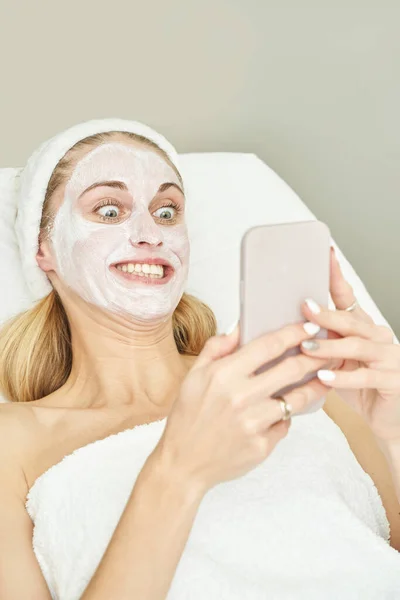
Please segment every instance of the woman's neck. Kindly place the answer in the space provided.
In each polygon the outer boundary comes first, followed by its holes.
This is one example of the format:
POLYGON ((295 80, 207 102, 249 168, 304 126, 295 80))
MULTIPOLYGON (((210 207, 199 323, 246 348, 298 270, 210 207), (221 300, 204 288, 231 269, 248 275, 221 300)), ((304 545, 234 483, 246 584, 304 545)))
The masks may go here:
POLYGON ((86 323, 84 327, 71 327, 73 364, 70 375, 64 385, 52 395, 52 400, 59 405, 77 408, 108 409, 135 414, 145 414, 154 415, 159 418, 168 414, 176 398, 182 381, 195 358, 179 354, 174 338, 171 318, 167 322, 156 325, 148 324, 135 328, 130 324, 124 328, 124 324, 86 323))

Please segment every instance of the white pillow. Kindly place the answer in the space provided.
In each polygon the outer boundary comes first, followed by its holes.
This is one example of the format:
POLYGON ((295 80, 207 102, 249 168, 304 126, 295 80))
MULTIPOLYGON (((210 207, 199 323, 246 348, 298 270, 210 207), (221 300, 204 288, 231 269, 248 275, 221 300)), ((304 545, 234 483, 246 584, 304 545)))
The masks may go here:
MULTIPOLYGON (((243 233, 250 227, 255 225, 301 221, 315 219, 315 216, 283 180, 254 154, 226 153, 191 153, 179 155, 187 196, 187 219, 191 244, 191 263, 187 291, 194 294, 209 304, 216 315, 219 333, 226 331, 239 316, 240 243, 243 233)), ((20 169, 6 168, 0 170, 0 197, 2 204, 2 218, 0 222, 0 323, 31 305, 22 274, 19 252, 13 227, 16 213, 16 206, 11 202, 6 202, 13 175, 20 169)), ((338 247, 334 244, 345 276, 352 286, 361 305, 372 317, 377 324, 388 324, 353 268, 338 247)))
MULTIPOLYGON (((187 291, 196 295, 209 304, 217 318, 219 331, 224 332, 239 316, 240 244, 242 236, 247 229, 255 225, 314 220, 315 216, 290 187, 270 168, 254 154, 224 153, 190 153, 180 155, 180 162, 187 193, 187 218, 191 242, 191 264, 187 291)), ((389 325, 368 292, 365 286, 349 262, 332 239, 344 276, 350 283, 360 304, 371 316, 377 324, 389 325)), ((335 308, 331 299, 330 308, 335 308)))
POLYGON ((1 258, 0 265, 0 324, 8 318, 30 306, 29 293, 24 281, 19 253, 14 227, 17 208, 13 197, 10 191, 14 182, 14 177, 21 170, 18 168, 4 168, 0 170, 0 200, 2 212, 0 223, 0 254, 1 258))

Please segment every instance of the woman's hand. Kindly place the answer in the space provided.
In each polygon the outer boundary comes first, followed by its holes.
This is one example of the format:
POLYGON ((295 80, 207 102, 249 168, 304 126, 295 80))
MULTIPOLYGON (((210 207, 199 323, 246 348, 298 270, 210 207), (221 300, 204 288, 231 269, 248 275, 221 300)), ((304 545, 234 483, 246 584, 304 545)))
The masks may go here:
MULTIPOLYGON (((267 458, 279 441, 286 436, 291 420, 284 420, 280 402, 271 396, 287 385, 301 381, 305 375, 332 363, 325 360, 299 354, 286 358, 278 364, 264 372, 255 374, 258 368, 315 335, 317 330, 311 331, 302 322, 262 336, 238 349, 239 337, 239 326, 229 335, 215 336, 209 339, 184 380, 169 416, 162 437, 153 454, 168 471, 177 483, 188 485, 202 493, 224 480, 234 479, 243 475, 267 458)), ((285 395, 285 399, 292 407, 292 414, 302 411, 325 394, 327 389, 318 379, 313 380, 285 395)))
POLYGON ((333 250, 331 250, 331 295, 337 310, 331 311, 312 302, 304 305, 303 312, 307 319, 327 329, 329 334, 327 340, 317 340, 311 345, 307 343, 300 345, 304 354, 321 358, 342 359, 342 364, 333 371, 322 371, 317 375, 325 385, 337 389, 342 398, 356 410, 365 420, 378 440, 385 442, 400 442, 400 346, 393 343, 394 339, 393 332, 387 327, 375 325, 372 319, 358 306, 353 312, 343 310, 353 304, 355 297, 351 286, 344 278, 333 250))

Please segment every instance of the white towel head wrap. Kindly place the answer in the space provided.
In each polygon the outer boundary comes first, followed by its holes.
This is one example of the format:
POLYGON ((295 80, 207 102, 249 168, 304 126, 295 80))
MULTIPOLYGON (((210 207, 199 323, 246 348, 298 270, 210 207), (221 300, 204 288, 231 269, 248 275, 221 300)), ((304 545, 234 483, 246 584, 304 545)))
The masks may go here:
POLYGON ((36 261, 36 256, 38 249, 38 240, 44 200, 48 183, 56 165, 71 147, 84 138, 99 133, 110 131, 126 131, 145 137, 158 145, 160 149, 164 150, 175 167, 180 171, 178 155, 173 146, 160 134, 144 124, 134 121, 117 118, 105 118, 86 121, 71 127, 42 143, 30 157, 26 165, 19 173, 19 186, 16 190, 18 207, 15 228, 20 251, 22 268, 26 283, 33 301, 39 300, 51 292, 52 287, 45 273, 41 270, 36 261))

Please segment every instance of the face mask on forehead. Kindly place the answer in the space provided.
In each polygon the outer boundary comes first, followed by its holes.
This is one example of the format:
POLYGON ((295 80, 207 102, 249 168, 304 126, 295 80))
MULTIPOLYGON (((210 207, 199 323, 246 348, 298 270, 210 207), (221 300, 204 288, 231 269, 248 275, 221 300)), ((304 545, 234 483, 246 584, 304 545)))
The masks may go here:
POLYGON ((87 154, 77 164, 66 186, 63 201, 55 217, 51 233, 51 238, 57 265, 58 276, 83 299, 104 309, 140 320, 162 319, 172 314, 182 295, 187 278, 189 261, 189 244, 186 226, 175 209, 168 206, 171 202, 166 191, 150 214, 149 207, 162 184, 173 183, 181 187, 180 181, 172 167, 156 152, 144 147, 136 147, 114 142, 99 146, 87 154), (107 181, 119 181, 126 185, 127 190, 107 189, 83 193, 92 184, 107 181), (98 208, 105 200, 108 204, 98 208))

